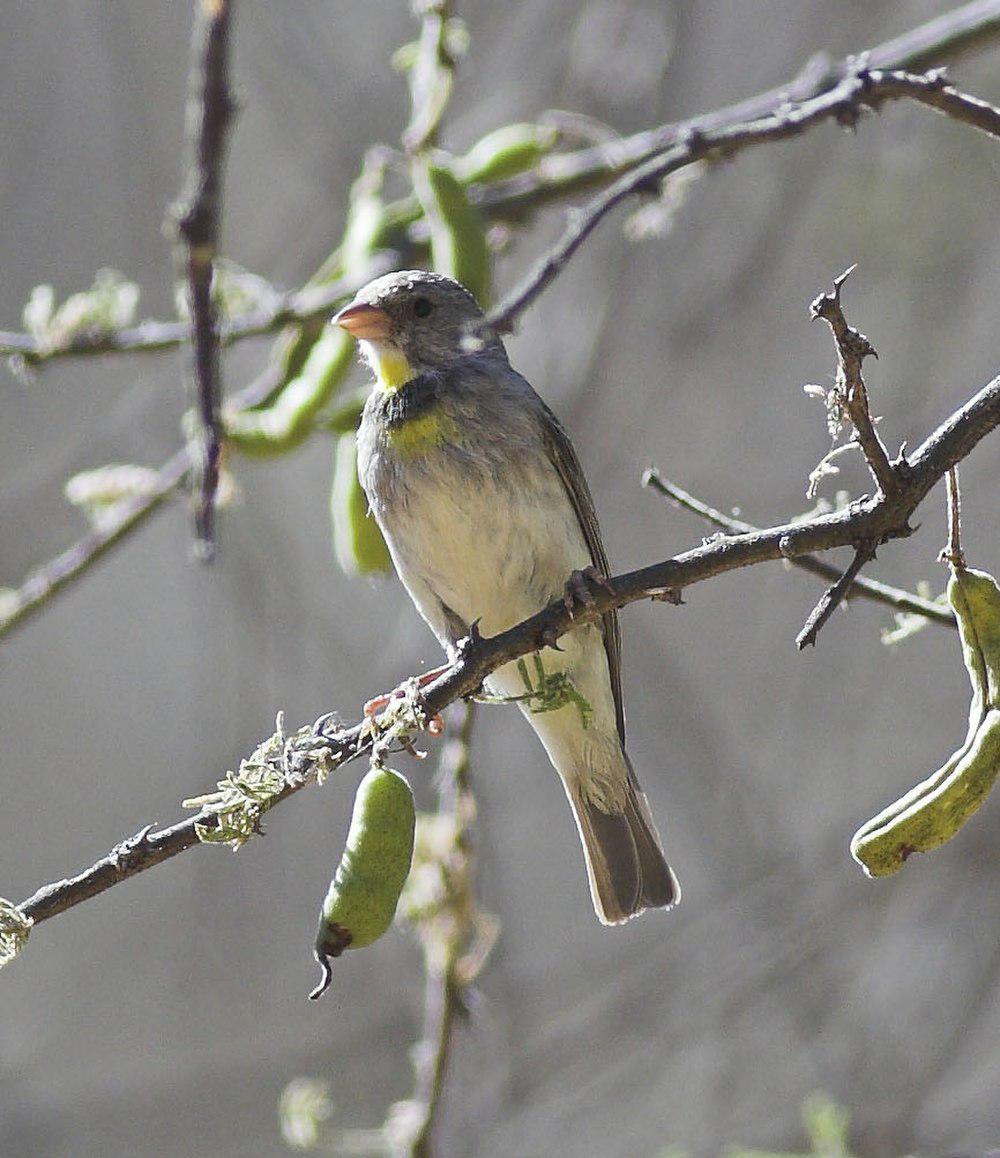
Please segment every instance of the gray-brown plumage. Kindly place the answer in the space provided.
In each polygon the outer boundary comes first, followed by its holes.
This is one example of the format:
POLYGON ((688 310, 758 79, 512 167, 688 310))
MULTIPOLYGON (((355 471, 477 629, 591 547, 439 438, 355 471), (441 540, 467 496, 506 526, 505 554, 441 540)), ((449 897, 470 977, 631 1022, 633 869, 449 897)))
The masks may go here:
MULTIPOLYGON (((358 431, 360 478, 400 577, 423 616, 449 654, 475 621, 486 636, 507 629, 563 594, 570 574, 590 568, 604 576, 609 572, 591 496, 570 440, 554 415, 527 382, 511 368, 498 338, 469 347, 469 328, 483 316, 471 295, 459 284, 440 275, 407 270, 371 282, 335 320, 358 338, 377 379, 358 431)), ((669 907, 681 897, 677 882, 664 857, 649 807, 626 755, 621 686, 621 646, 617 615, 611 612, 598 624, 582 625, 539 654, 546 674, 564 672, 575 694, 557 710, 539 711, 537 700, 520 704, 560 775, 579 827, 595 910, 603 923, 618 924, 650 907, 669 907)), ((523 696, 527 688, 514 662, 493 673, 487 684, 497 696, 523 696)))

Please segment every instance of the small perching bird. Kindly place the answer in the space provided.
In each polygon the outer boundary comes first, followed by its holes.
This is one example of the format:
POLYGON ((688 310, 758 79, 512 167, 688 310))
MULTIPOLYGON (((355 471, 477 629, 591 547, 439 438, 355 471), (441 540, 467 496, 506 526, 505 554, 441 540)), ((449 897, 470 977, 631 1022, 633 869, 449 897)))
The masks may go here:
MULTIPOLYGON (((488 333, 470 343, 469 334, 483 316, 472 295, 456 281, 434 273, 406 270, 371 281, 333 320, 358 339, 376 380, 358 431, 358 474, 398 573, 417 608, 450 656, 477 621, 483 635, 495 635, 537 612, 556 598, 587 599, 586 583, 599 581, 609 573, 591 495, 572 445, 562 426, 527 381, 512 369, 500 339, 488 333)), ((512 661, 489 676, 487 688, 500 697, 516 697, 561 778, 580 831, 595 910, 603 924, 619 924, 651 907, 672 907, 681 891, 663 853, 649 807, 626 754, 620 671, 620 631, 613 611, 600 624, 581 625, 538 654, 546 678, 563 672, 571 692, 557 708, 526 696, 524 669, 512 661)))

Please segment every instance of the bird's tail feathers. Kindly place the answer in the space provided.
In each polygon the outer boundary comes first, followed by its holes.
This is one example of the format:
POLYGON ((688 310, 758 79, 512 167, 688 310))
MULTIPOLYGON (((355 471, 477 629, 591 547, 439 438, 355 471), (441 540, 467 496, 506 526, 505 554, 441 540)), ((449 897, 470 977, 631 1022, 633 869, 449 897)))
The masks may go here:
POLYGON ((581 837, 595 910, 601 922, 608 925, 620 924, 650 908, 669 908, 679 901, 681 893, 676 877, 666 861, 646 798, 629 766, 624 798, 611 810, 586 792, 588 777, 566 777, 564 781, 581 837))

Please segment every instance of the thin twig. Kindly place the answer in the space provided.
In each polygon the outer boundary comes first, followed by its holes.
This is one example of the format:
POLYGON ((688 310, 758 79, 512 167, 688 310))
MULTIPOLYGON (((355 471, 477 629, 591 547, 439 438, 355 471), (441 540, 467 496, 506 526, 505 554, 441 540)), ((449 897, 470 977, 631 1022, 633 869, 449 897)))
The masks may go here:
POLYGON ((876 554, 874 545, 867 543, 857 547, 851 563, 838 580, 825 591, 810 614, 795 641, 797 649, 801 650, 810 645, 814 646, 819 632, 839 605, 844 600, 854 584, 862 568, 876 554))
MULTIPOLYGON (((952 466, 969 455, 976 445, 1000 424, 1000 374, 951 415, 914 452, 897 494, 868 496, 847 508, 806 521, 711 541, 672 558, 610 579, 592 592, 592 602, 571 614, 562 598, 498 636, 472 639, 451 667, 425 690, 422 701, 428 719, 456 700, 474 693, 493 670, 512 660, 536 650, 583 623, 596 622, 610 610, 671 591, 678 591, 723 573, 777 559, 795 559, 814 552, 865 542, 877 544, 912 533, 908 520, 927 494, 952 466)), ((108 856, 75 878, 44 887, 19 906, 23 914, 39 923, 198 843, 196 825, 214 826, 216 815, 206 810, 191 818, 137 839, 125 863, 108 856)), ((314 740, 338 766, 370 750, 373 736, 367 722, 314 740)), ((277 804, 308 783, 308 743, 301 772, 274 799, 277 804)))
POLYGON ((810 305, 810 317, 825 320, 833 334, 838 354, 838 366, 834 396, 840 408, 853 424, 857 439, 873 477, 884 494, 891 495, 899 488, 899 480, 872 419, 862 369, 864 357, 878 355, 866 335, 848 325, 841 306, 841 288, 856 267, 852 266, 834 280, 832 292, 820 294, 810 305))
MULTIPOLYGON (((266 302, 245 313, 226 319, 219 319, 217 328, 220 345, 226 346, 246 338, 266 336, 291 325, 300 325, 325 319, 369 281, 389 271, 400 258, 395 253, 375 255, 360 277, 342 278, 321 284, 308 285, 298 290, 268 294, 266 302)), ((131 327, 95 333, 87 332, 74 335, 61 345, 43 345, 30 334, 0 332, 0 356, 21 357, 29 367, 65 357, 127 353, 151 353, 175 348, 190 339, 190 323, 186 321, 166 321, 148 320, 131 327)))
MULTIPOLYGON (((957 629, 956 617, 950 608, 915 594, 878 581, 858 576, 852 583, 848 595, 861 597, 890 607, 897 611, 918 615, 953 629, 957 629)), ((662 478, 656 468, 651 468, 643 474, 643 485, 649 487, 668 498, 676 505, 693 513, 708 522, 733 535, 757 533, 761 529, 752 524, 725 514, 706 504, 670 481, 662 478)), ((826 579, 836 581, 841 577, 841 569, 813 555, 803 555, 787 561, 793 566, 826 579)))
POLYGON ((170 213, 178 236, 178 265, 185 269, 193 358, 193 374, 199 424, 196 453, 198 494, 194 508, 198 554, 207 561, 215 553, 214 510, 222 443, 220 354, 216 306, 211 293, 221 214, 221 181, 227 131, 235 109, 228 78, 228 58, 231 0, 196 0, 196 15, 192 41, 192 61, 186 132, 190 157, 184 191, 170 213))
POLYGON ((187 477, 191 464, 190 451, 185 447, 174 454, 158 471, 152 485, 139 496, 127 498, 116 504, 113 520, 91 529, 68 548, 31 573, 17 589, 4 593, 0 600, 0 638, 23 624, 64 588, 96 563, 117 543, 142 524, 187 477))
MULTIPOLYGON (((694 122, 678 139, 663 151, 623 175, 582 209, 571 211, 563 234, 522 282, 487 317, 479 328, 503 334, 511 331, 517 318, 565 268, 566 264, 610 212, 636 194, 657 192, 663 179, 678 170, 701 161, 727 160, 752 147, 798 136, 818 124, 830 120, 854 127, 865 109, 874 109, 887 101, 907 98, 929 103, 928 98, 938 81, 930 79, 925 87, 900 82, 896 73, 872 72, 856 64, 831 90, 793 105, 786 103, 777 106, 761 118, 707 129, 694 122)), ((974 98, 964 98, 960 101, 937 100, 934 108, 944 113, 963 111, 960 119, 968 120, 968 105, 974 98)), ((1000 125, 1000 112, 993 111, 1000 125)))
POLYGON ((946 478, 948 521, 948 545, 942 556, 956 568, 964 568, 966 564, 961 539, 961 497, 957 464, 948 471, 946 478))
MULTIPOLYGON (((521 220, 552 201, 601 187, 681 141, 685 136, 772 116, 833 89, 855 65, 855 57, 834 61, 819 53, 788 83, 684 122, 666 124, 598 145, 546 157, 534 171, 470 190, 471 197, 489 220, 521 220)), ((975 0, 862 54, 871 71, 914 70, 953 61, 992 44, 1000 35, 1000 0, 975 0)), ((124 352, 150 352, 174 347, 186 341, 189 331, 184 322, 146 321, 136 326, 104 333, 74 335, 61 344, 46 347, 29 334, 0 331, 0 355, 20 356, 31 365, 62 357, 124 352)), ((220 324, 220 338, 223 344, 276 332, 285 326, 322 317, 350 295, 334 286, 308 287, 275 296, 272 302, 220 324)), ((981 128, 976 118, 983 114, 991 125, 995 110, 966 115, 965 106, 982 106, 976 98, 962 97, 948 114, 981 128)), ((933 73, 924 79, 909 74, 917 83, 906 96, 935 106, 925 92, 939 84, 933 73)), ((411 242, 424 244, 419 222, 411 228, 411 242)), ((885 75, 880 84, 887 91, 901 82, 885 75)), ((874 99, 870 93, 859 102, 874 99)))
POLYGON ((905 97, 929 107, 950 118, 972 126, 995 138, 1000 138, 1000 109, 983 100, 961 92, 948 81, 943 67, 921 75, 900 70, 893 71, 871 70, 867 75, 873 87, 872 99, 861 96, 862 103, 875 109, 885 100, 905 97))

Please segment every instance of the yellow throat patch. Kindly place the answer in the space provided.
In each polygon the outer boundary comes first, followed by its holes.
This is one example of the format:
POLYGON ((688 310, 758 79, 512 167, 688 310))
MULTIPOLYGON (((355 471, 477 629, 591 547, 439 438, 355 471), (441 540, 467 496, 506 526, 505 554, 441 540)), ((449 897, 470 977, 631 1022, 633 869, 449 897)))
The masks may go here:
MULTIPOLYGON (((460 432, 455 421, 437 405, 392 428, 388 435, 388 442, 398 454, 408 457, 422 455, 448 442, 457 442, 460 432)), ((395 347, 388 344, 369 342, 364 355, 375 373, 377 388, 393 395, 415 377, 415 372, 404 354, 395 347)))
POLYGON ((395 347, 387 344, 366 342, 368 359, 375 373, 378 386, 387 393, 393 393, 403 386, 415 376, 414 371, 405 355, 395 347))

